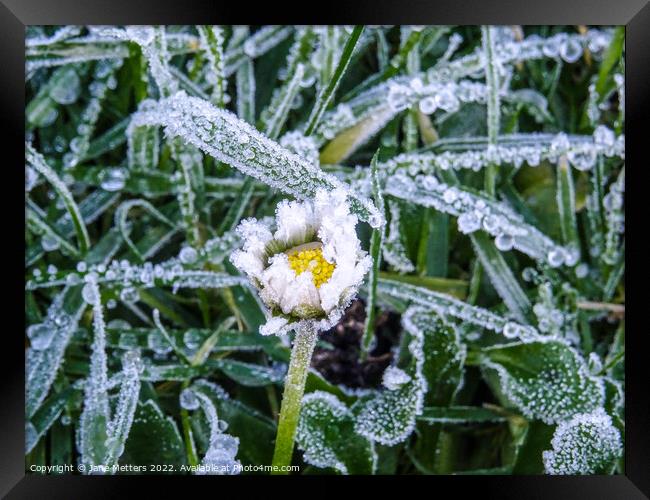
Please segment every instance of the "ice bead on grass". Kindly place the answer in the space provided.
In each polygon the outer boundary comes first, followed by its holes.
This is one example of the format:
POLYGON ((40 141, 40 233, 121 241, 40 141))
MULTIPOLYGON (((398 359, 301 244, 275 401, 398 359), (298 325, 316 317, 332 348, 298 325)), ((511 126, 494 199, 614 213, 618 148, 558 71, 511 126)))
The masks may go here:
POLYGON ((194 391, 190 388, 186 388, 182 390, 179 398, 181 407, 187 410, 196 410, 199 406, 199 401, 194 391))

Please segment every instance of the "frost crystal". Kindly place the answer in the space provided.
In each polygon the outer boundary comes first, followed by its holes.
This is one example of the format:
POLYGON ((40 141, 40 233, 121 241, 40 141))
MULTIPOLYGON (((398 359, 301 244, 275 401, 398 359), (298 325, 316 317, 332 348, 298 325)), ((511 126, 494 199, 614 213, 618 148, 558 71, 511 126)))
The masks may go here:
POLYGON ((198 255, 197 251, 191 247, 184 247, 179 254, 179 259, 182 263, 187 264, 191 264, 197 261, 198 255))
POLYGON ((110 418, 110 409, 108 395, 108 380, 106 346, 106 335, 104 319, 99 290, 96 279, 92 277, 86 286, 88 290, 86 300, 92 298, 94 336, 90 361, 90 371, 85 384, 84 407, 80 420, 79 439, 79 447, 83 463, 89 465, 101 465, 105 464, 107 449, 106 442, 110 437, 107 428, 110 418))
POLYGON ((529 326, 511 322, 502 317, 487 310, 461 301, 449 295, 397 281, 380 278, 378 282, 378 293, 382 293, 398 299, 407 301, 436 313, 444 317, 456 318, 464 322, 480 326, 499 333, 504 333, 506 324, 510 323, 509 332, 513 332, 513 325, 517 325, 516 331, 522 341, 529 341, 536 338, 540 335, 535 328, 529 326))
POLYGON ((467 234, 483 229, 497 239, 496 246, 503 251, 515 248, 535 259, 545 261, 547 257, 552 266, 562 265, 567 250, 557 245, 549 238, 534 227, 525 223, 522 217, 505 204, 499 203, 465 190, 439 182, 436 177, 429 175, 419 175, 412 179, 401 172, 389 177, 386 183, 386 193, 406 201, 424 206, 433 207, 438 210, 458 217, 458 227, 460 232, 467 234))
POLYGON ((385 387, 390 390, 396 390, 411 380, 411 377, 404 371, 394 366, 389 366, 385 371, 383 375, 382 383, 385 387))
POLYGON ((183 92, 179 92, 171 97, 161 100, 157 109, 138 113, 133 118, 130 126, 155 125, 163 125, 168 136, 173 137, 180 136, 186 141, 218 159, 282 191, 300 198, 313 197, 319 188, 344 190, 350 199, 352 208, 376 228, 383 223, 382 216, 370 201, 358 197, 333 176, 326 174, 307 160, 300 157, 259 133, 257 130, 228 111, 218 109, 205 100, 188 96, 183 92), (239 138, 245 133, 250 141, 242 145, 239 138))
POLYGON ((280 144, 284 147, 301 157, 306 159, 311 163, 315 165, 319 165, 319 152, 314 139, 310 137, 306 137, 301 133, 297 131, 286 133, 280 140, 280 144))
POLYGON ((388 200, 388 206, 391 216, 386 238, 382 243, 382 256, 396 271, 403 273, 408 273, 413 271, 415 267, 406 254, 406 251, 401 240, 400 217, 400 207, 398 203, 392 200, 388 200))
POLYGON ((181 391, 179 401, 180 399, 180 404, 181 408, 188 410, 195 410, 199 408, 199 401, 194 391, 190 388, 186 388, 181 391))
MULTIPOLYGON (((114 260, 104 267, 93 266, 87 270, 84 263, 80 263, 79 269, 86 269, 79 272, 87 280, 91 275, 99 283, 108 288, 120 290, 120 299, 125 302, 132 303, 139 301, 138 288, 150 288, 156 286, 172 286, 173 291, 183 288, 220 288, 247 284, 246 280, 240 277, 221 272, 194 270, 207 261, 219 264, 229 252, 239 244, 239 238, 233 234, 227 234, 221 237, 210 240, 199 250, 189 249, 189 261, 196 254, 195 262, 183 262, 180 258, 173 258, 155 265, 151 262, 146 262, 142 265, 133 265, 125 260, 120 261, 114 260)), ((53 286, 60 283, 56 281, 44 281, 36 280, 28 285, 28 289, 53 286)), ((84 298, 89 304, 94 300, 91 287, 85 287, 84 298)), ((73 285, 82 278, 75 276, 73 285)), ((187 251, 182 251, 183 257, 188 258, 187 251)))
MULTIPOLYGON (((26 363, 25 411, 27 416, 31 417, 36 411, 45 398, 55 378, 63 359, 64 352, 78 324, 79 319, 85 309, 85 305, 80 296, 79 289, 66 287, 60 294, 56 295, 48 310, 47 315, 42 324, 52 332, 46 334, 45 338, 37 338, 36 343, 43 342, 37 347, 46 347, 41 350, 37 349, 33 346, 27 350, 26 363)), ((43 327, 39 327, 40 333, 44 333, 43 327)))
POLYGON ((616 461, 622 454, 623 450, 620 433, 617 428, 613 425, 611 417, 600 408, 590 413, 585 413, 576 415, 568 421, 560 423, 555 432, 551 442, 552 450, 543 452, 543 462, 546 473, 554 475, 609 474, 613 469, 616 461))
POLYGON ((405 153, 397 156, 379 165, 380 169, 392 173, 400 170, 406 171, 413 176, 419 173, 426 174, 434 174, 437 169, 447 170, 451 168, 456 170, 469 169, 477 171, 492 163, 511 164, 518 168, 525 163, 534 167, 544 160, 556 163, 561 155, 566 155, 573 166, 580 170, 587 170, 593 167, 598 155, 625 158, 624 136, 620 135, 611 143, 611 136, 604 143, 601 135, 591 136, 568 136, 563 133, 557 135, 538 133, 499 136, 499 144, 488 146, 486 139, 474 140, 465 144, 460 139, 446 145, 441 141, 440 147, 448 147, 450 150, 441 152, 405 153))
POLYGON ((605 235, 605 250, 602 256, 602 260, 608 264, 613 265, 617 262, 620 253, 619 246, 619 241, 625 228, 624 200, 625 186, 625 168, 622 168, 616 180, 611 186, 609 192, 603 197, 607 227, 607 231, 605 235))
POLYGON ((42 350, 48 348, 55 333, 54 325, 49 325, 45 323, 33 324, 27 328, 27 336, 29 337, 31 346, 34 350, 42 350))
POLYGON ((562 341, 541 339, 534 342, 524 343, 516 343, 484 349, 483 366, 495 370, 499 378, 504 395, 527 417, 539 419, 547 423, 557 423, 579 413, 592 411, 604 403, 604 388, 602 380, 591 375, 585 362, 575 350, 562 341))
MULTIPOLYGON (((236 458, 239 446, 239 438, 224 433, 223 431, 227 425, 218 419, 215 404, 211 398, 220 392, 215 390, 216 385, 204 380, 198 380, 191 389, 184 389, 192 394, 190 409, 194 410, 201 406, 210 428, 209 446, 201 465, 196 473, 202 475, 235 475, 241 472, 241 464, 236 458)), ((183 402, 183 394, 181 394, 181 405, 183 402)))
POLYGON ((108 437, 106 441, 107 452, 104 464, 109 465, 115 464, 124 451, 125 443, 129 434, 138 400, 140 389, 140 381, 139 377, 143 367, 141 363, 140 355, 137 350, 133 350, 126 352, 122 359, 123 366, 122 375, 122 382, 113 419, 109 422, 107 430, 108 437))
POLYGON ((321 391, 317 391, 306 395, 303 399, 301 414, 296 437, 297 444, 304 452, 303 458, 308 463, 318 467, 331 467, 343 474, 371 474, 375 472, 377 458, 372 442, 354 433, 354 414, 336 396, 321 391))

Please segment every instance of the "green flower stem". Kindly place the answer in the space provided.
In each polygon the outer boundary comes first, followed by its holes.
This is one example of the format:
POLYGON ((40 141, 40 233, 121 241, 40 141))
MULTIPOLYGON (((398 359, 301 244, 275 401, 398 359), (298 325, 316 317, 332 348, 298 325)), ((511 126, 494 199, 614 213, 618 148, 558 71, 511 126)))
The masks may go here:
MULTIPOLYGON (((316 329, 312 323, 308 323, 297 329, 285 384, 279 419, 272 465, 281 467, 290 465, 294 446, 295 435, 300 413, 305 384, 312 356, 318 335, 316 329)), ((289 472, 277 470, 272 474, 285 474, 289 472)))

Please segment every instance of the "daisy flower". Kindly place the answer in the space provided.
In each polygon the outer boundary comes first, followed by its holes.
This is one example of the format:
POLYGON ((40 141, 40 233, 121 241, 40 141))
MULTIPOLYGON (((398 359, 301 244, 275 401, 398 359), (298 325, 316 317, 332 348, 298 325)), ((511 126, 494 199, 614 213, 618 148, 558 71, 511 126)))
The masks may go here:
POLYGON ((327 191, 320 188, 312 201, 282 201, 277 205, 275 221, 276 230, 272 233, 267 224, 252 218, 243 220, 237 229, 243 240, 243 248, 234 252, 231 257, 232 263, 249 278, 259 292, 260 297, 268 309, 268 322, 259 329, 263 335, 282 334, 304 322, 311 322, 319 332, 329 328, 338 322, 344 311, 356 295, 365 275, 372 265, 372 258, 362 249, 355 230, 358 220, 356 215, 350 213, 346 192, 342 190, 327 191))

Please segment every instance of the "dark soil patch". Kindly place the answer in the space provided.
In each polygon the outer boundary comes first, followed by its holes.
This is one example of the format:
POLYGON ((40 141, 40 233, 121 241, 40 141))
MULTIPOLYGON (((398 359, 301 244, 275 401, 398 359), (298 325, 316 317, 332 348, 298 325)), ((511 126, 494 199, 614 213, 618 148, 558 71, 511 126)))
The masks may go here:
POLYGON ((320 334, 320 339, 329 344, 334 348, 316 347, 311 365, 322 374, 325 379, 334 384, 341 384, 351 388, 361 388, 376 387, 380 385, 383 372, 389 365, 393 357, 392 349, 398 343, 401 329, 399 314, 391 312, 381 312, 376 319, 375 337, 374 346, 365 361, 360 362, 360 348, 366 314, 364 301, 358 299, 352 303, 339 323, 331 329, 320 334))

